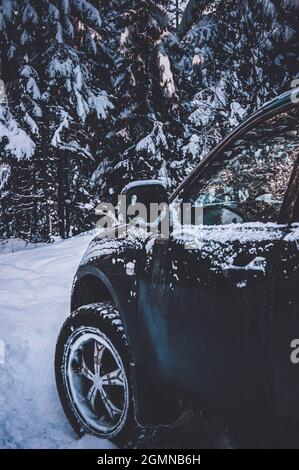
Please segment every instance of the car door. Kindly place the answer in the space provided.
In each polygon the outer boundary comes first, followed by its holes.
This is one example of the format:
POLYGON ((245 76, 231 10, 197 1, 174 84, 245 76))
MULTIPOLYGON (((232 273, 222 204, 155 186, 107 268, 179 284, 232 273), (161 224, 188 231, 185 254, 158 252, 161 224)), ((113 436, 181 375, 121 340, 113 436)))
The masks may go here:
POLYGON ((299 390, 299 273, 299 160, 297 165, 292 182, 290 194, 294 193, 296 204, 291 212, 292 223, 279 246, 276 254, 271 287, 271 296, 270 301, 272 305, 271 314, 269 320, 269 359, 270 377, 275 410, 285 437, 290 445, 298 448, 299 436, 299 408, 298 404, 299 390))
POLYGON ((144 365, 149 377, 201 402, 247 422, 263 424, 273 418, 271 398, 269 388, 267 362, 267 332, 269 293, 274 254, 288 227, 281 211, 298 150, 298 114, 296 110, 289 110, 257 123, 211 159, 204 172, 179 196, 185 204, 191 204, 189 212, 194 220, 175 223, 170 238, 149 242, 144 269, 140 276, 138 288, 138 314, 140 345, 144 365))

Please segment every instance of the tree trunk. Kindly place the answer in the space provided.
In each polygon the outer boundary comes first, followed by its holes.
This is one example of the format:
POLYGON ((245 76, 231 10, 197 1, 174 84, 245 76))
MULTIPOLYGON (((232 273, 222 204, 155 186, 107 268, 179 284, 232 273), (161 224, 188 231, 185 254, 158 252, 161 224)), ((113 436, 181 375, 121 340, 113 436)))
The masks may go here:
POLYGON ((58 151, 57 164, 57 200, 58 204, 59 234, 63 239, 66 238, 65 221, 65 208, 64 193, 64 189, 65 175, 64 177, 65 170, 64 159, 64 155, 58 151))

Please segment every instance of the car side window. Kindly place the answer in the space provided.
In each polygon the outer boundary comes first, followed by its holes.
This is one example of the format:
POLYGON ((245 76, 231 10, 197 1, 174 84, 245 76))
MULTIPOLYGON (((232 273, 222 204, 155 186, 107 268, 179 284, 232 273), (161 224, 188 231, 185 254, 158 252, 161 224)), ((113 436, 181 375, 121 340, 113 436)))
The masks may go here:
POLYGON ((207 169, 190 190, 188 200, 193 206, 203 208, 203 225, 219 225, 235 223, 256 222, 277 222, 291 175, 299 154, 299 120, 298 109, 293 109, 273 117, 251 129, 227 147, 207 169))

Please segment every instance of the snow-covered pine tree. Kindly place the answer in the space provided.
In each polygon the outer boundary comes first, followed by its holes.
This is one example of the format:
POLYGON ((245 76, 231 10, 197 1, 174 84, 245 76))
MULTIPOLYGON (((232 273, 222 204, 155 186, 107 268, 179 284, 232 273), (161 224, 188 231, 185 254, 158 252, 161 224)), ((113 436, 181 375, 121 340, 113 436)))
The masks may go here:
POLYGON ((178 136, 181 132, 180 107, 169 52, 171 48, 176 47, 177 40, 172 28, 170 18, 164 7, 168 6, 168 1, 134 0, 118 3, 117 29, 120 31, 117 64, 118 73, 115 80, 114 92, 116 96, 116 104, 114 116, 114 126, 105 138, 110 148, 102 157, 100 164, 93 176, 93 184, 98 185, 102 182, 100 198, 114 198, 127 182, 133 179, 143 179, 157 177, 164 180, 166 184, 171 185, 169 166, 171 162, 176 164, 179 142, 178 136))
POLYGON ((6 191, 6 207, 10 207, 12 211, 22 211, 27 214, 23 221, 14 212, 11 217, 14 227, 11 234, 29 238, 39 237, 47 239, 52 235, 59 234, 64 237, 90 227, 93 218, 92 201, 93 197, 90 193, 90 175, 96 166, 94 148, 101 139, 102 128, 113 106, 106 91, 110 87, 109 70, 113 62, 101 36, 102 28, 98 2, 83 0, 21 0, 16 3, 2 0, 1 7, 1 29, 3 78, 7 85, 7 102, 1 113, 3 128, 11 128, 11 119, 15 119, 23 134, 23 138, 15 142, 19 145, 24 141, 28 150, 25 156, 18 148, 11 157, 2 131, 1 144, 4 150, 1 159, 9 159, 10 177, 5 179, 11 191, 6 191), (16 198, 9 201, 7 197, 16 198))
POLYGON ((37 2, 33 0, 26 0, 14 1, 2 0, 0 11, 1 46, 1 77, 6 85, 6 97, 0 102, 1 138, 1 167, 10 170, 4 172, 6 176, 6 188, 2 187, 1 198, 1 218, 5 225, 0 229, 5 236, 11 236, 18 235, 24 238, 38 240, 38 225, 42 216, 39 202, 38 181, 38 174, 35 162, 35 153, 39 135, 39 130, 36 120, 41 114, 39 104, 40 96, 38 75, 34 66, 34 56, 36 52, 33 45, 39 33, 38 22, 37 2))
POLYGON ((292 0, 259 0, 255 1, 219 0, 212 1, 190 0, 188 4, 179 29, 186 52, 180 63, 181 69, 185 72, 188 84, 184 98, 185 108, 189 113, 186 129, 187 138, 183 150, 186 168, 191 168, 208 153, 218 140, 264 102, 291 87, 291 80, 298 74, 299 18, 299 3, 292 0))
POLYGON ((104 130, 109 123, 109 116, 114 104, 108 95, 111 85, 109 70, 113 67, 113 60, 108 47, 102 36, 103 29, 100 11, 101 6, 97 1, 75 0, 57 0, 48 3, 48 12, 46 16, 49 25, 48 36, 53 38, 43 57, 45 68, 45 88, 43 99, 48 112, 50 135, 50 149, 49 158, 56 169, 55 183, 57 187, 56 210, 58 214, 59 234, 64 237, 91 227, 94 216, 94 206, 90 183, 90 175, 96 167, 96 149, 99 142, 104 146, 102 135, 104 130))

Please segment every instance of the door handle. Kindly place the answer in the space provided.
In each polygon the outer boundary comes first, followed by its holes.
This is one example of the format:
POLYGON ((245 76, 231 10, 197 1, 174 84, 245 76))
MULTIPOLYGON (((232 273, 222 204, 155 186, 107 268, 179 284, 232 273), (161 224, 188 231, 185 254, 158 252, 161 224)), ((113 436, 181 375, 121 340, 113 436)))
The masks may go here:
POLYGON ((266 277, 266 271, 267 263, 265 258, 261 257, 256 257, 250 262, 245 266, 240 266, 236 265, 226 266, 222 271, 225 278, 227 279, 239 281, 244 280, 244 281, 249 280, 260 280, 266 277))

